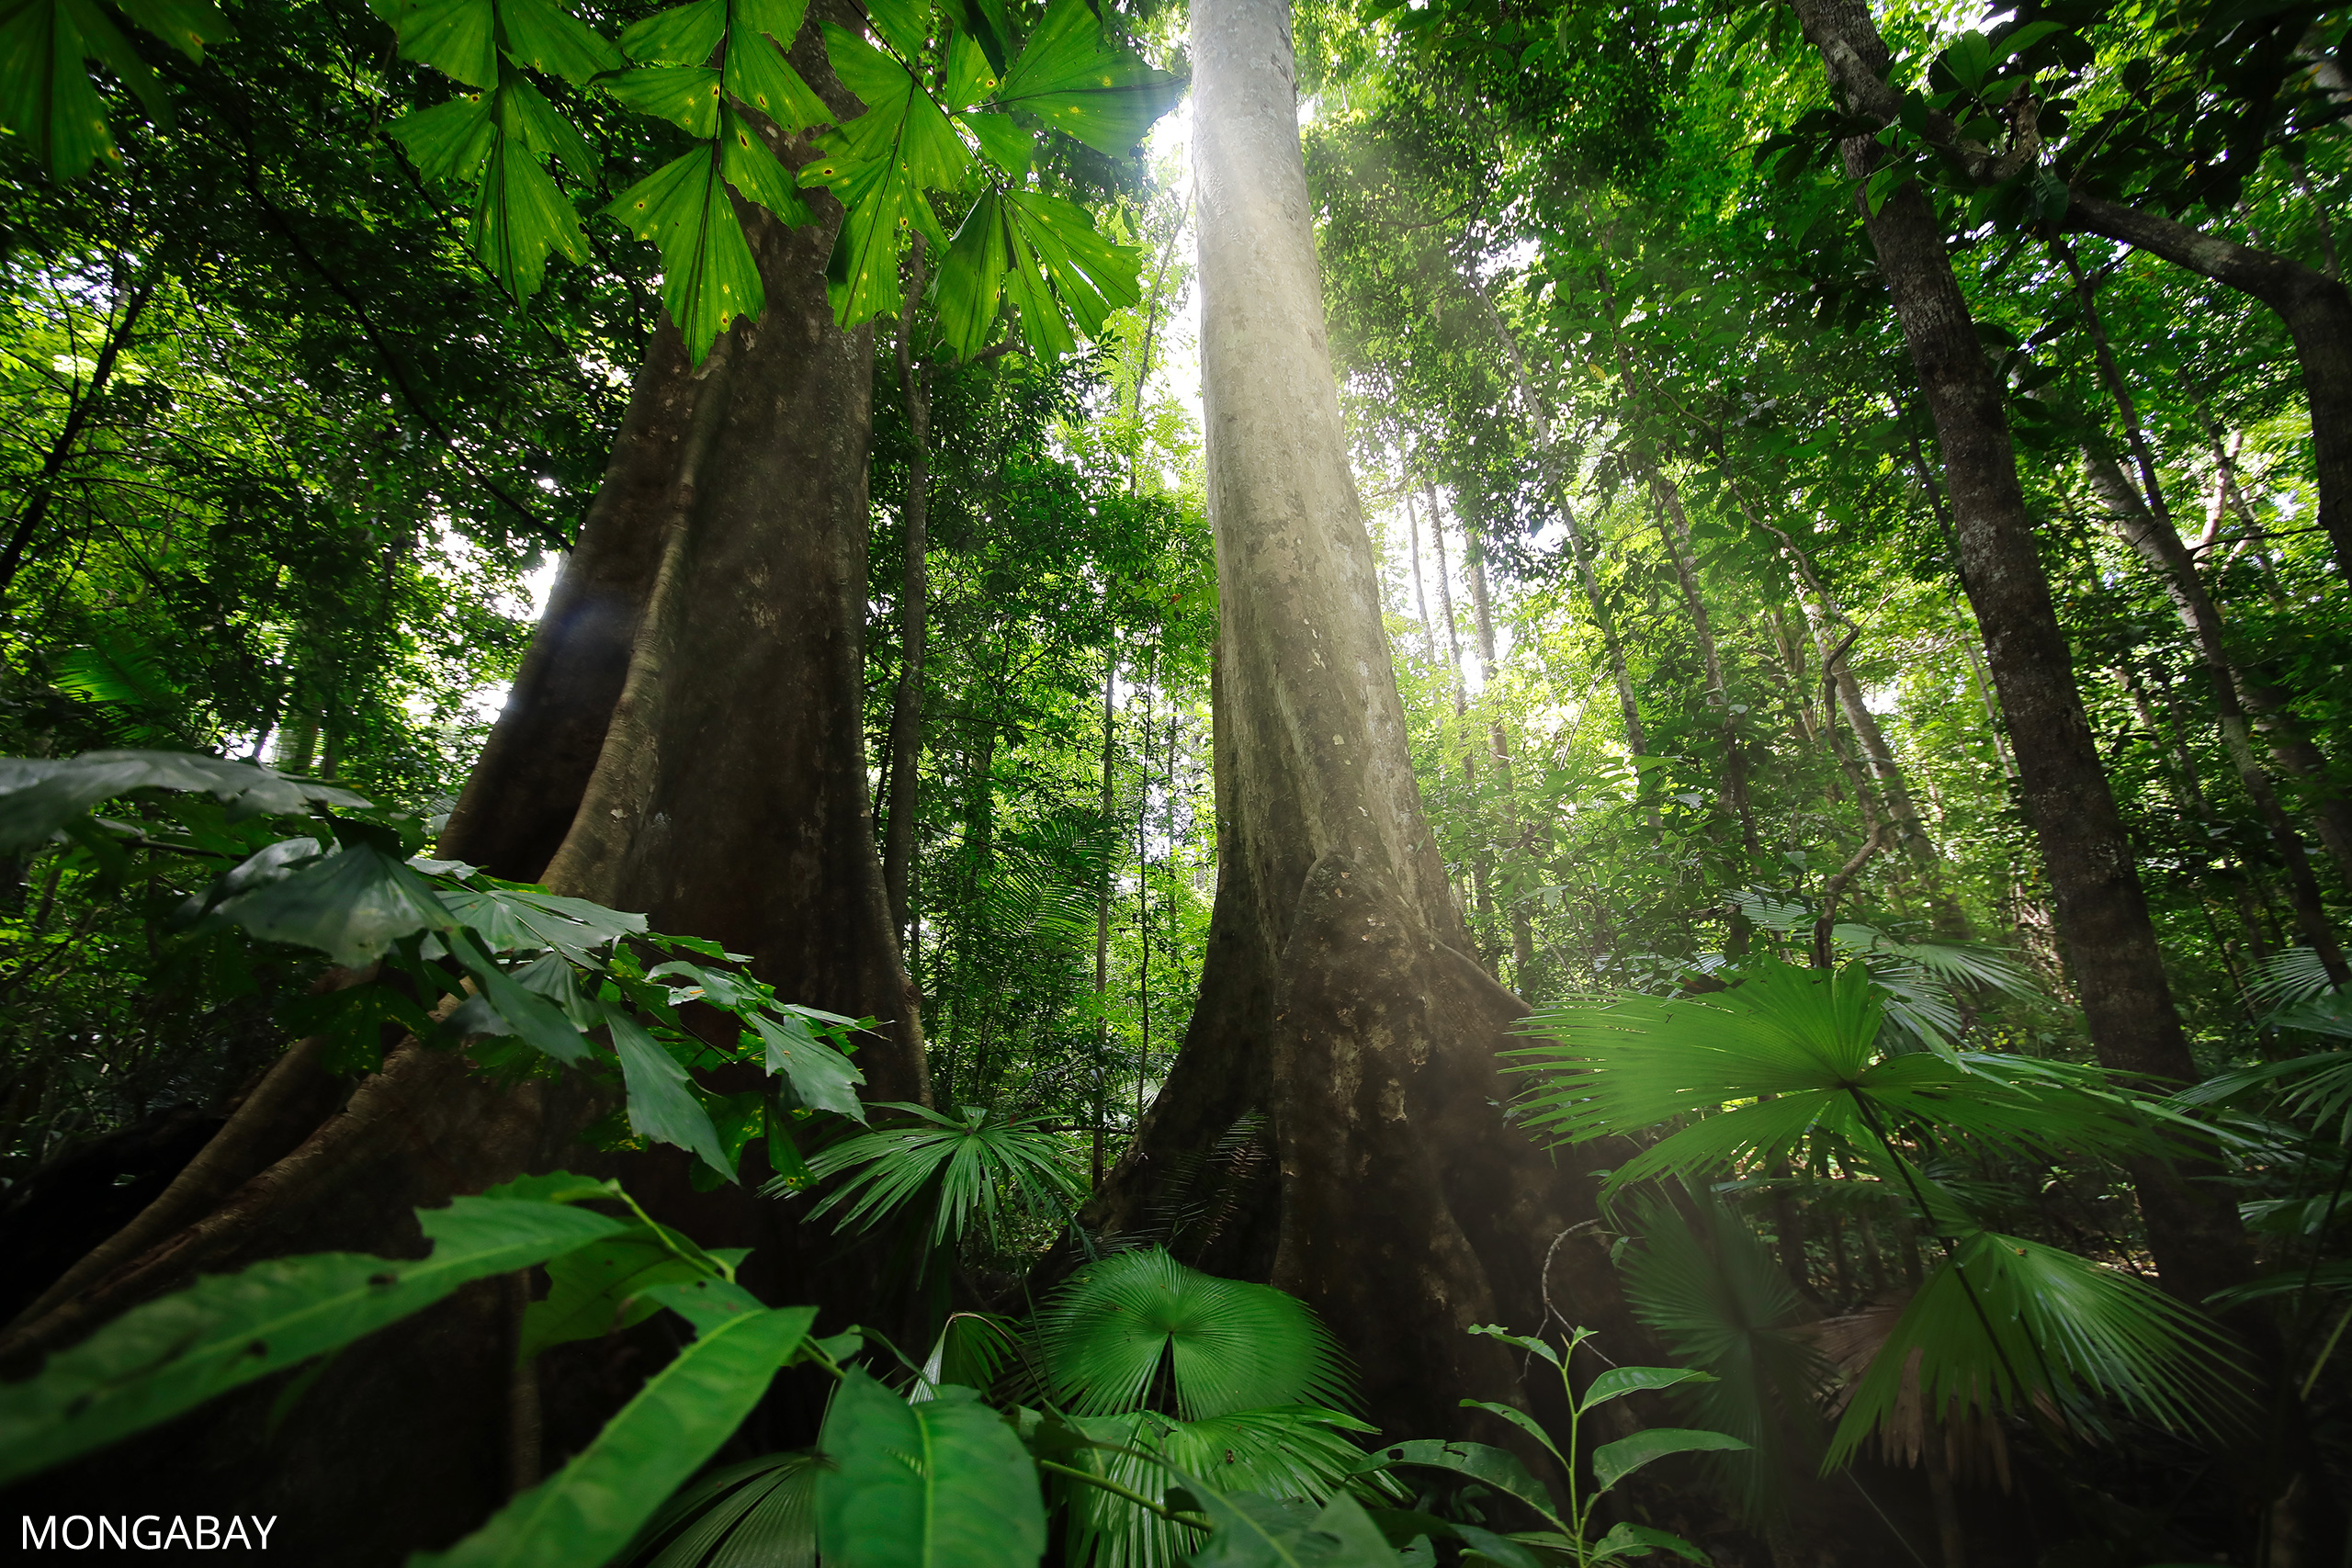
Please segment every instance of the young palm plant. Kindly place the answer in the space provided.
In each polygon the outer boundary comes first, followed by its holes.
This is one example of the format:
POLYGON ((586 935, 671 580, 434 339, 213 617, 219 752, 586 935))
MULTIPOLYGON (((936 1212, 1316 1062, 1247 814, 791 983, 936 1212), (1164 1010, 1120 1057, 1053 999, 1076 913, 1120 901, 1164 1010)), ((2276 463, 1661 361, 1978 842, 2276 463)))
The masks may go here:
POLYGON ((1528 1125, 1563 1143, 1615 1135, 1663 1134, 1610 1175, 1605 1192, 1667 1178, 1695 1182, 1807 1160, 1816 1142, 1896 1190, 1943 1250, 1853 1389, 1822 1461, 1825 1472, 1841 1465, 1897 1411, 1914 1353, 1926 1407, 1939 1418, 1973 1413, 2083 1416, 2095 1396, 2171 1429, 2209 1428, 2230 1397, 2233 1348, 2213 1324, 2132 1277, 2033 1241, 1984 1229, 1962 1194, 1927 1174, 1937 1157, 2041 1161, 2145 1153, 2198 1124, 2115 1090, 2093 1069, 2013 1056, 1928 1050, 1890 1051, 1883 992, 1861 964, 1810 972, 1769 960, 1747 964, 1736 988, 1683 1000, 1634 996, 1574 1002, 1536 1016, 1527 1028, 1545 1043, 1513 1054, 1531 1082, 1528 1125))
POLYGON ((1154 1568, 1184 1562, 1203 1541, 1196 1526, 1134 1506, 1090 1479, 1148 1497, 1160 1495, 1175 1470, 1223 1491, 1319 1503, 1346 1488, 1347 1475, 1364 1457, 1346 1434, 1374 1430, 1344 1411, 1354 1403, 1352 1381, 1335 1339, 1306 1305, 1276 1289, 1204 1275, 1156 1248, 1112 1254, 1083 1268, 1039 1310, 1035 1325, 1036 1376, 1048 1404, 1066 1411, 1071 1426, 1098 1447, 1075 1452, 1061 1490, 1068 1507, 1067 1561, 1097 1568, 1154 1568))

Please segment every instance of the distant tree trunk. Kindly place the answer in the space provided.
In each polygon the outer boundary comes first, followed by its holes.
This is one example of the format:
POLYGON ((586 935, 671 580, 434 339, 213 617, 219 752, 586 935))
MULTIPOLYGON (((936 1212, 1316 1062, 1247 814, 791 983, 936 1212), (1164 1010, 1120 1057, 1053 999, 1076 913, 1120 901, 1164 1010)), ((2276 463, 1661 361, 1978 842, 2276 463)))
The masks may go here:
MULTIPOLYGON (((1105 1169, 1106 1145, 1103 1125, 1107 1103, 1108 1043, 1108 998, 1111 857, 1106 857, 1098 892, 1097 924, 1095 942, 1096 1084, 1091 1164, 1091 1189, 1100 1190, 1105 1169)), ((1116 653, 1115 647, 1106 648, 1102 699, 1100 813, 1106 827, 1112 822, 1115 801, 1114 785, 1116 653)))
POLYGON ((915 356, 913 338, 918 304, 926 283, 925 240, 917 233, 911 245, 897 348, 897 361, 909 424, 910 451, 907 490, 900 508, 905 541, 900 608, 902 649, 900 677, 894 694, 888 740, 887 815, 883 852, 883 874, 894 933, 908 931, 910 919, 910 874, 913 860, 919 804, 922 699, 928 604, 927 546, 931 367, 915 356))
MULTIPOLYGON (((1425 469, 1422 479, 1423 494, 1429 512, 1432 539, 1437 558, 1441 607, 1445 625, 1455 716, 1466 720, 1466 676, 1450 583, 1451 570, 1447 554, 1443 513, 1432 482, 1425 469)), ((1474 906, 1478 913, 1481 931, 1491 931, 1493 913, 1488 870, 1489 852, 1476 795, 1476 762, 1465 739, 1462 767, 1471 822, 1470 864, 1474 906)))
POLYGON ((1699 582, 1690 528, 1678 485, 1664 473, 1653 471, 1650 480, 1661 533, 1693 624, 1694 639, 1701 655, 1708 705, 1715 714, 1724 754, 1718 805, 1739 824, 1744 848, 1752 855, 1760 848, 1748 796, 1746 759, 1730 705, 1716 638, 1699 582))
MULTIPOLYGON (((1474 536, 1468 543, 1469 568, 1482 675, 1482 689, 1495 679, 1497 642, 1484 556, 1483 541, 1474 536)), ((1502 847, 1514 853, 1524 848, 1513 789, 1512 762, 1509 733, 1498 713, 1490 712, 1489 744, 1504 815, 1502 847)), ((1513 978, 1523 987, 1532 960, 1532 921, 1523 901, 1513 899, 1509 911, 1513 948, 1513 978)))
POLYGON ((1417 614, 1427 661, 1433 670, 1438 664, 1433 626, 1430 615, 1424 578, 1418 517, 1414 510, 1409 479, 1401 488, 1408 518, 1417 614))
POLYGON ((2339 280, 2283 256, 2205 233, 2156 213, 2123 206, 2077 189, 2071 192, 2064 225, 2068 231, 2098 234, 2152 254, 2259 299, 2278 314, 2293 343, 2311 416, 2313 457, 2320 497, 2319 522, 2328 536, 2337 572, 2352 586, 2352 295, 2339 280))
MULTIPOLYGON (((1182 1178, 1182 1154, 1204 1148, 1247 1111, 1266 1112, 1277 1150, 1250 1215, 1222 1233, 1205 1266, 1272 1282, 1305 1298, 1341 1337, 1363 1378, 1369 1416, 1389 1437, 1460 1435, 1523 1447, 1513 1429, 1459 1403, 1522 1400, 1519 1357, 1465 1331, 1481 1322, 1539 1328, 1549 1299, 1566 1320, 1593 1326, 1612 1360, 1645 1354, 1646 1338, 1624 1307, 1594 1218, 1590 1169, 1614 1150, 1541 1151, 1503 1119, 1512 1093, 1493 1055, 1525 1008, 1474 962, 1420 798, 1383 622, 1377 570, 1351 471, 1329 355, 1293 82, 1286 6, 1278 0, 1197 0, 1192 11, 1208 508, 1217 549, 1222 632, 1215 677, 1220 878, 1199 1003, 1178 1059, 1142 1130, 1084 1215, 1090 1224, 1136 1232, 1182 1178)), ((1707 1532, 1693 1494, 1663 1495, 1654 1522, 1707 1532)))
MULTIPOLYGON (((867 806, 862 682, 871 341, 835 327, 822 276, 840 209, 812 191, 820 221, 794 230, 741 209, 769 301, 757 325, 737 324, 695 368, 666 319, 657 331, 580 546, 567 560, 507 705, 438 846, 443 854, 648 915, 655 928, 722 941, 789 998, 884 1021, 857 1058, 876 1099, 924 1100, 922 1034, 891 930, 867 806)), ((708 1246, 753 1246, 742 1280, 768 1298, 871 1310, 858 1270, 810 1271, 787 1213, 739 1186, 696 1194, 679 1150, 600 1157, 576 1141, 599 1100, 572 1074, 503 1088, 455 1054, 408 1043, 352 1089, 317 1067, 312 1047, 291 1051, 141 1222, 153 1236, 37 1318, 14 1325, 0 1354, 19 1358, 77 1338, 117 1312, 205 1273, 292 1252, 335 1248, 418 1254, 413 1208, 556 1164, 613 1170, 651 1211, 708 1246)), ((511 1297, 492 1280, 370 1340, 368 1354, 336 1359, 272 1442, 264 1438, 269 1384, 155 1438, 47 1478, 52 1495, 119 1500, 120 1463, 137 1464, 146 1506, 198 1508, 228 1494, 284 1517, 279 1543, 304 1562, 398 1562, 411 1548, 445 1546, 503 1500, 511 1446, 511 1297)), ((792 51, 803 77, 849 112, 812 25, 792 51)), ((557 1389, 581 1421, 601 1420, 626 1382, 557 1389)), ((795 164, 811 154, 794 142, 775 151, 795 164)))
MULTIPOLYGON (((2130 846, 2089 730, 2024 503, 2004 415, 2002 389, 1984 359, 1944 246, 1942 229, 1920 185, 1908 181, 1888 194, 1864 220, 1938 430, 1964 582, 1984 637, 1996 688, 2012 736, 2031 740, 2019 748, 2020 795, 2037 835, 2086 1022, 2100 1061, 2109 1067, 2162 1082, 2193 1082, 2200 1076, 2179 1023, 2130 846)), ((2190 1303, 2246 1277, 2253 1259, 2234 1203, 2203 1164, 2135 1159, 2131 1169, 2163 1284, 2190 1303)), ((1860 0, 1797 0, 1804 36, 1822 54, 1833 93, 1848 105, 1867 104, 1892 67, 1892 57, 1860 0)), ((1845 142, 1847 174, 1859 184, 1874 169, 1877 143, 1862 136, 1845 142)))

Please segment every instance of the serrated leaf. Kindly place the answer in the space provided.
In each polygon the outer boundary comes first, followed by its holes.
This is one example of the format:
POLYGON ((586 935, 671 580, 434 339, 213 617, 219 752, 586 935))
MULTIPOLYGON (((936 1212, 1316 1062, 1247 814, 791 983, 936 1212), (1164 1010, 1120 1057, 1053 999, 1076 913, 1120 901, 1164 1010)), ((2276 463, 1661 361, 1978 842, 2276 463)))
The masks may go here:
POLYGON ((513 299, 527 301, 542 285, 548 253, 555 251, 576 264, 586 259, 587 246, 575 210, 526 145, 518 139, 501 135, 495 141, 481 174, 471 215, 471 243, 488 269, 513 299))
POLYGON ((620 73, 602 84, 608 94, 625 107, 636 112, 668 120, 701 140, 716 136, 722 93, 720 71, 706 66, 668 65, 643 67, 620 73))
POLYGON ((350 1342, 436 1302, 469 1281, 535 1265, 620 1230, 620 1223, 590 1211, 549 1203, 461 1196, 446 1208, 418 1212, 434 1251, 422 1260, 394 1260, 363 1254, 332 1253, 269 1260, 230 1274, 207 1277, 187 1289, 134 1308, 79 1345, 53 1354, 34 1378, 0 1387, 0 1482, 13 1482, 180 1415, 214 1396, 350 1342))
POLYGON ((1035 138, 1011 115, 993 113, 969 113, 960 117, 961 122, 979 141, 983 153, 1001 170, 1018 180, 1028 175, 1035 153, 1035 138))
MULTIPOLYGON (((1052 296, 1073 320, 1080 333, 1091 338, 1101 333, 1112 311, 1140 302, 1140 251, 1108 241, 1094 229, 1091 218, 1078 205, 1037 191, 1015 191, 1004 197, 1006 214, 1016 234, 1015 258, 1025 246, 1052 288, 1052 296)), ((1023 288, 1034 296, 1034 282, 1023 288)))
POLYGON ((1593 1452, 1592 1462, 1597 1485, 1604 1491, 1635 1470, 1657 1459, 1682 1452, 1745 1450, 1752 1445, 1722 1432, 1682 1428, 1658 1427, 1639 1431, 1633 1436, 1600 1447, 1593 1452))
POLYGON ((1097 151, 1114 156, 1127 152, 1182 94, 1182 81, 1104 43, 1096 14, 1085 0, 1056 0, 1006 76, 995 101, 1001 106, 1024 109, 1097 151))
POLYGON ((721 150, 713 146, 691 151, 626 190, 606 210, 639 236, 660 244, 663 267, 662 300, 681 330, 693 362, 699 365, 720 332, 739 314, 755 319, 764 305, 763 287, 723 180, 721 150))
POLYGON ((640 1023, 617 1008, 609 1008, 606 1020, 614 1045, 622 1066, 629 1126, 639 1135, 673 1145, 696 1154, 731 1182, 738 1179, 707 1112, 688 1089, 689 1074, 640 1023))
POLYGON ((928 39, 931 0, 867 0, 865 8, 870 25, 905 59, 912 60, 920 56, 928 39))
POLYGON ((776 1371, 789 1362, 805 1341, 814 1308, 798 1307, 735 1314, 707 1328, 640 1389, 582 1450, 552 1477, 516 1496, 481 1529, 447 1551, 413 1556, 410 1568, 571 1568, 606 1562, 619 1552, 675 1489, 701 1468, 763 1395, 776 1371))
POLYGON ((758 34, 740 31, 730 44, 724 63, 724 87, 729 96, 771 118, 789 136, 831 123, 833 113, 786 58, 784 46, 758 34))
POLYGON ((494 0, 421 0, 404 14, 397 26, 401 56, 430 65, 463 84, 486 90, 497 85, 499 65, 495 41, 497 18, 494 0))
POLYGON ((695 0, 689 4, 663 9, 628 27, 620 36, 620 50, 630 60, 640 63, 706 66, 729 29, 729 0, 695 0))
POLYGON ((501 131, 509 138, 521 141, 535 155, 558 157, 578 178, 592 179, 597 171, 597 158, 582 132, 562 115, 527 78, 510 67, 503 71, 497 106, 501 131))
POLYGON ((344 850, 277 881, 224 901, 212 912, 215 919, 240 926, 257 940, 306 946, 326 953, 334 964, 355 967, 379 957, 401 938, 428 930, 455 930, 458 919, 440 901, 432 886, 409 867, 369 846, 344 850))
MULTIPOLYGON (((730 107, 722 112, 719 138, 723 178, 741 195, 766 209, 788 227, 798 227, 814 220, 791 176, 752 124, 730 107)), ((765 44, 755 41, 747 51, 765 50, 765 44)))
POLYGON ((967 1388, 945 1384, 922 1404, 910 1404, 858 1368, 846 1372, 823 1425, 819 1444, 830 1466, 819 1477, 816 1498, 820 1552, 828 1568, 1035 1568, 1046 1544, 1046 1518, 1035 1467, 1011 1426, 967 1388))
POLYGON ((960 356, 968 357, 985 345, 992 331, 1011 253, 998 194, 991 190, 979 198, 960 226, 935 276, 933 298, 945 342, 960 356))
POLYGON ((388 131, 406 151, 421 175, 428 179, 455 184, 471 184, 476 180, 500 138, 491 95, 472 92, 429 108, 412 110, 391 123, 388 131))
POLYGON ((752 1013, 748 1019, 764 1047, 766 1071, 787 1080, 798 1103, 809 1109, 832 1111, 864 1122, 867 1114, 855 1089, 865 1081, 862 1072, 838 1050, 821 1041, 797 1017, 752 1013))
POLYGON ((599 73, 621 69, 627 63, 612 43, 588 27, 557 0, 497 0, 500 40, 506 51, 519 62, 561 78, 574 85, 584 86, 599 73))

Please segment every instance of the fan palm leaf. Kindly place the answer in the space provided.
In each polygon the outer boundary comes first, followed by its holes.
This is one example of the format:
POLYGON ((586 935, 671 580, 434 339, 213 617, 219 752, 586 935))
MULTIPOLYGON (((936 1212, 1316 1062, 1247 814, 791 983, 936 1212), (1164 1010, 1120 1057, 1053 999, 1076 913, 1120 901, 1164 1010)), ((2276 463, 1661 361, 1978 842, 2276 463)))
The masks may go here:
POLYGON ((2136 1279, 2064 1251, 2018 1237, 1980 1231, 1959 1239, 1956 1249, 1922 1284, 1864 1371, 1831 1438, 1823 1470, 1838 1467, 1896 1412, 1913 1358, 1930 1418, 1985 1412, 2018 1412, 2035 1403, 2061 1408, 2091 1394, 2112 1401, 2138 1416, 2176 1430, 2211 1429, 2245 1380, 2231 1340, 2211 1321, 2136 1279))
POLYGON ((1879 1039, 1884 1010, 1866 968, 1852 964, 1826 974, 1765 960, 1746 966, 1744 982, 1734 990, 1674 999, 1637 996, 1574 1002, 1536 1014, 1522 1028, 1550 1043, 1512 1052, 1514 1071, 1533 1077, 1529 1128, 1565 1143, 1680 1125, 1611 1174, 1608 1189, 1668 1175, 1704 1177, 1743 1163, 1790 1158, 1799 1143, 1816 1134, 1864 1149, 1898 1127, 1965 1137, 2007 1153, 2045 1156, 2071 1149, 2113 1156, 2145 1152, 2154 1141, 2150 1116, 2127 1097, 1992 1064, 2013 1061, 1927 1051, 1888 1055, 1879 1039))
POLYGON ((722 1469, 678 1494, 645 1526, 636 1549, 619 1560, 643 1568, 817 1568, 814 1488, 819 1471, 813 1450, 773 1453, 722 1469))
MULTIPOLYGON (((837 1229, 866 1229, 897 1213, 928 1191, 934 1194, 929 1240, 935 1247, 959 1243, 976 1217, 984 1221, 993 1242, 1003 1210, 1013 1206, 1038 1217, 1059 1217, 1083 1191, 1072 1148, 1033 1118, 993 1120, 985 1110, 966 1106, 960 1122, 914 1103, 880 1102, 874 1109, 903 1111, 912 1122, 869 1131, 828 1146, 809 1157, 808 1168, 818 1180, 846 1177, 809 1212, 812 1219, 841 1209, 837 1229)), ((780 1178, 763 1190, 770 1196, 788 1196, 791 1190, 780 1178)))
POLYGON ((1056 1402, 1079 1416, 1122 1415, 1172 1402, 1174 1415, 1190 1423, 1246 1410, 1296 1404, 1343 1408, 1354 1403, 1351 1378, 1336 1339, 1306 1304, 1272 1287, 1222 1279, 1191 1269, 1159 1249, 1114 1253, 1084 1267, 1037 1313, 1036 1331, 1046 1382, 1056 1402))
MULTIPOLYGON (((1364 1456, 1347 1434, 1373 1432, 1374 1427, 1340 1412, 1304 1404, 1235 1411, 1190 1422, 1150 1412, 1081 1417, 1074 1424, 1088 1438, 1111 1448, 1082 1450, 1076 1462, 1102 1478, 1148 1496, 1161 1497, 1172 1478, 1169 1466, 1204 1480, 1227 1495, 1238 1492, 1320 1503, 1345 1487, 1349 1472, 1364 1456)), ((1068 1486, 1069 1562, 1088 1568, 1160 1568, 1183 1562, 1201 1543, 1200 1531, 1143 1510, 1101 1489, 1080 1483, 1068 1486)))

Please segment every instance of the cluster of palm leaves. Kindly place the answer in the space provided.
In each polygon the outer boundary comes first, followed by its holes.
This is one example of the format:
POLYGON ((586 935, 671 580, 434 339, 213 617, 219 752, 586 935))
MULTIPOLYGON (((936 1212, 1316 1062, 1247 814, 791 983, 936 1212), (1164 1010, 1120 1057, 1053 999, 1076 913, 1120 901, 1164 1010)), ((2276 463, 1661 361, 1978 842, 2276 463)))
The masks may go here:
MULTIPOLYGON (((1916 1459, 1918 1425, 2015 1417, 2095 1430, 2111 1409, 2174 1429, 2210 1429, 2229 1416, 2236 1353, 2218 1327, 2131 1274, 1988 1226, 1981 1218, 2004 1170, 2154 1153, 2211 1133, 2177 1107, 2139 1098, 2081 1065, 1956 1050, 1917 1026, 1889 1027, 1902 993, 1861 957, 1826 972, 1763 960, 1744 966, 1733 989, 1682 998, 1629 996, 1569 1002, 1530 1021, 1543 1043, 1513 1054, 1530 1082, 1528 1125, 1561 1143, 1631 1134, 1645 1145, 1609 1176, 1607 1193, 1632 1196, 1630 1284, 1636 1307, 1677 1351, 1718 1377, 1695 1392, 1712 1423, 1785 1457, 1775 1425, 1803 1427, 1815 1397, 1838 1414, 1820 1462, 1833 1470, 1871 1438, 1916 1459), (1864 1337, 1844 1337, 1845 1378, 1792 1328, 1798 1305, 1742 1223, 1712 1197, 1710 1188, 1788 1167, 1831 1171, 1899 1210, 1940 1244, 1941 1255, 1905 1298, 1881 1304, 1864 1337)), ((1753 1503, 1770 1487, 1762 1460, 1740 1457, 1739 1485, 1753 1503)))

